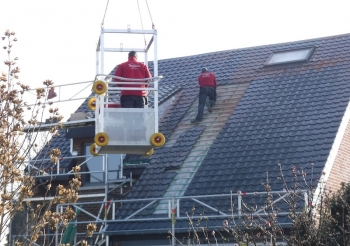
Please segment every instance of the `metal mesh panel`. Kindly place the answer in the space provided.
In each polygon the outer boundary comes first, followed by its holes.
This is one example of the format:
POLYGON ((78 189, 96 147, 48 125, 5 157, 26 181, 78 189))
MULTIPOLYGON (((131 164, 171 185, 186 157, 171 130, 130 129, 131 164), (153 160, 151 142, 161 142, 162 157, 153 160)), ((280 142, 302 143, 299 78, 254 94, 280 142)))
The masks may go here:
POLYGON ((104 132, 109 136, 109 141, 108 145, 149 145, 151 136, 155 131, 155 120, 154 122, 155 113, 153 109, 137 109, 105 108, 103 114, 104 126, 101 127, 104 128, 104 132))

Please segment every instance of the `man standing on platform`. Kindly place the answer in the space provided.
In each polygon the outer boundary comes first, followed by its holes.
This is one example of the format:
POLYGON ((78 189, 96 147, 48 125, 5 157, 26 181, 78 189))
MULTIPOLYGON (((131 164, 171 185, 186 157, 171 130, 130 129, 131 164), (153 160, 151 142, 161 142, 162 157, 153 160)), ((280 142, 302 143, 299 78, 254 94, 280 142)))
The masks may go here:
MULTIPOLYGON (((151 78, 151 75, 149 71, 147 66, 143 63, 137 61, 137 53, 134 51, 130 51, 128 55, 128 61, 118 65, 117 69, 115 73, 115 76, 126 78, 133 78, 138 79, 151 78)), ((147 92, 144 90, 121 90, 121 108, 144 108, 145 105, 147 105, 147 92)), ((145 84, 133 84, 133 81, 129 80, 115 79, 116 81, 121 82, 130 82, 130 84, 123 84, 117 85, 120 87, 125 87, 144 88, 148 86, 145 84)), ((148 81, 134 81, 138 83, 142 82, 145 83, 148 81)))

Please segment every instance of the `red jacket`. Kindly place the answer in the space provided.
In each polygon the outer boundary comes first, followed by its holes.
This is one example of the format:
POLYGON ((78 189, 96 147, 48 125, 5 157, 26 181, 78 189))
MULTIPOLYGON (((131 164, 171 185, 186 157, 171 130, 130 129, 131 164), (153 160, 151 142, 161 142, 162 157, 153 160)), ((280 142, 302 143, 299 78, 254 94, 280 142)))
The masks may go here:
MULTIPOLYGON (((146 65, 142 63, 137 61, 136 58, 132 57, 130 58, 129 58, 127 62, 118 65, 115 75, 116 76, 127 78, 135 78, 137 79, 148 78, 152 77, 146 65)), ((122 92, 121 90, 121 95, 147 96, 147 94, 145 90, 123 90, 122 92)), ((146 86, 147 85, 135 84, 121 84, 120 87, 134 87, 145 88, 146 86)), ((116 79, 116 81, 123 81, 120 79, 116 79)), ((132 81, 125 81, 123 82, 128 82, 132 83, 132 81)), ((140 82, 142 81, 138 81, 136 82, 140 82)))
POLYGON ((207 86, 211 86, 215 88, 216 89, 217 87, 216 78, 214 74, 210 72, 203 72, 205 73, 201 73, 198 78, 198 82, 200 87, 207 86))

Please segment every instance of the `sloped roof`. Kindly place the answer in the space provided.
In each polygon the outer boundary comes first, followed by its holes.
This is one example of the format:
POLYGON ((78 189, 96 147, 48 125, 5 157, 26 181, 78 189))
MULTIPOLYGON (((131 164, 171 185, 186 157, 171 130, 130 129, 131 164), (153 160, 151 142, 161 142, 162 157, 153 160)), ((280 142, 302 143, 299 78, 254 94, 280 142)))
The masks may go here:
POLYGON ((43 147, 36 157, 31 160, 31 164, 40 170, 50 170, 51 168, 56 169, 57 165, 52 163, 49 159, 50 151, 55 148, 59 149, 61 153, 60 163, 60 167, 61 169, 65 169, 70 167, 72 163, 76 163, 75 162, 74 160, 70 158, 66 159, 66 157, 71 157, 70 150, 70 140, 65 138, 65 133, 66 133, 64 129, 60 129, 57 136, 52 137, 50 141, 43 147))
MULTIPOLYGON (((312 167, 317 177, 324 168, 343 116, 350 99, 350 34, 341 35, 310 40, 215 52, 192 56, 159 60, 159 74, 165 76, 160 85, 160 102, 179 91, 175 100, 160 121, 159 130, 170 140, 174 130, 189 112, 196 100, 198 92, 197 77, 204 66, 216 74, 219 86, 250 83, 243 96, 200 164, 184 195, 206 195, 241 191, 246 192, 264 191, 261 183, 265 182, 268 173, 272 190, 281 190, 283 186, 280 176, 280 162, 287 183, 291 182, 291 167, 296 166, 299 170, 304 169, 310 176, 312 167), (309 62, 264 67, 265 62, 273 52, 304 47, 316 47, 309 62)), ((149 163, 139 181, 129 194, 128 198, 145 198, 162 197, 196 141, 202 141, 200 137, 206 127, 202 124, 187 128, 176 140, 173 146, 156 149, 154 154, 148 158, 149 163)), ((171 225, 167 222, 126 222, 109 225, 106 232, 112 234, 137 232, 141 230, 146 231, 151 228, 167 232, 171 225)), ((46 156, 51 147, 60 148, 63 158, 69 155, 69 140, 65 139, 65 131, 61 129, 59 137, 53 138, 40 154, 39 159, 46 156)), ((117 218, 132 214, 146 204, 125 204, 118 211, 117 218)), ((209 205, 227 213, 230 207, 229 200, 211 199, 204 201, 209 205)), ((156 217, 152 214, 157 204, 153 204, 143 211, 139 217, 156 217)), ((181 202, 181 215, 191 211, 193 202, 181 202)), ((75 112, 88 112, 87 99, 75 112)), ((140 156, 128 155, 125 161, 138 161, 140 156)), ((180 228, 188 229, 188 221, 175 224, 180 228)), ((221 220, 211 220, 210 226, 221 226, 221 220)), ((51 162, 45 162, 44 165, 48 168, 51 162)), ((61 163, 62 168, 70 163, 61 163)), ((149 68, 153 72, 152 63, 149 68)))
MULTIPOLYGON (((201 67, 206 67, 217 75, 218 86, 236 83, 250 83, 245 93, 207 153, 195 174, 185 193, 186 196, 220 194, 241 191, 248 192, 265 191, 261 184, 265 182, 268 173, 272 190, 283 190, 283 181, 279 177, 281 168, 284 172, 286 184, 290 184, 292 180, 291 170, 294 165, 299 170, 303 169, 309 178, 312 169, 317 181, 324 168, 343 117, 350 100, 350 34, 286 43, 217 52, 193 56, 159 60, 159 74, 166 76, 160 86, 178 85, 182 87, 181 94, 160 123, 160 131, 169 137, 174 129, 185 115, 197 96, 197 78, 201 67), (264 67, 264 63, 273 52, 277 51, 314 46, 315 50, 309 62, 289 64, 277 66, 264 67)), ((170 151, 159 149, 150 158, 150 162, 143 175, 130 193, 128 198, 161 197, 167 189, 177 170, 166 170, 167 166, 181 166, 183 158, 175 158, 188 151, 187 147, 177 146, 170 151)), ((157 229, 166 233, 171 227, 171 223, 158 221, 119 223, 109 225, 106 232, 112 234, 125 234, 157 229)), ((230 214, 230 200, 206 199, 207 204, 230 214)), ((130 215, 141 208, 143 204, 124 204, 117 213, 117 218, 130 215)), ((190 129, 181 135, 182 141, 189 138, 195 141, 201 130, 190 129)), ((191 211, 193 202, 181 202, 181 215, 191 211)), ((152 213, 157 205, 153 205, 142 211, 141 217, 155 217, 152 213)), ((177 228, 188 229, 188 221, 176 224, 177 228)), ((214 220, 210 222, 212 226, 221 226, 221 220, 214 220)), ((206 214, 213 214, 209 210, 206 214)))

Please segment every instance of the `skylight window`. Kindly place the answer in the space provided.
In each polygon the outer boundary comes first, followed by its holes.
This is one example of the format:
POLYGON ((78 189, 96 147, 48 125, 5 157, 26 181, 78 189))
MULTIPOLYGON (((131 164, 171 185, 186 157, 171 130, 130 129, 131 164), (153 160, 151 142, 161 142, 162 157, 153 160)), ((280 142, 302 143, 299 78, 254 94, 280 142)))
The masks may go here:
POLYGON ((270 65, 283 64, 287 63, 296 62, 307 61, 310 57, 314 49, 314 48, 310 47, 312 48, 308 48, 293 50, 283 51, 277 52, 271 55, 265 65, 270 65))

